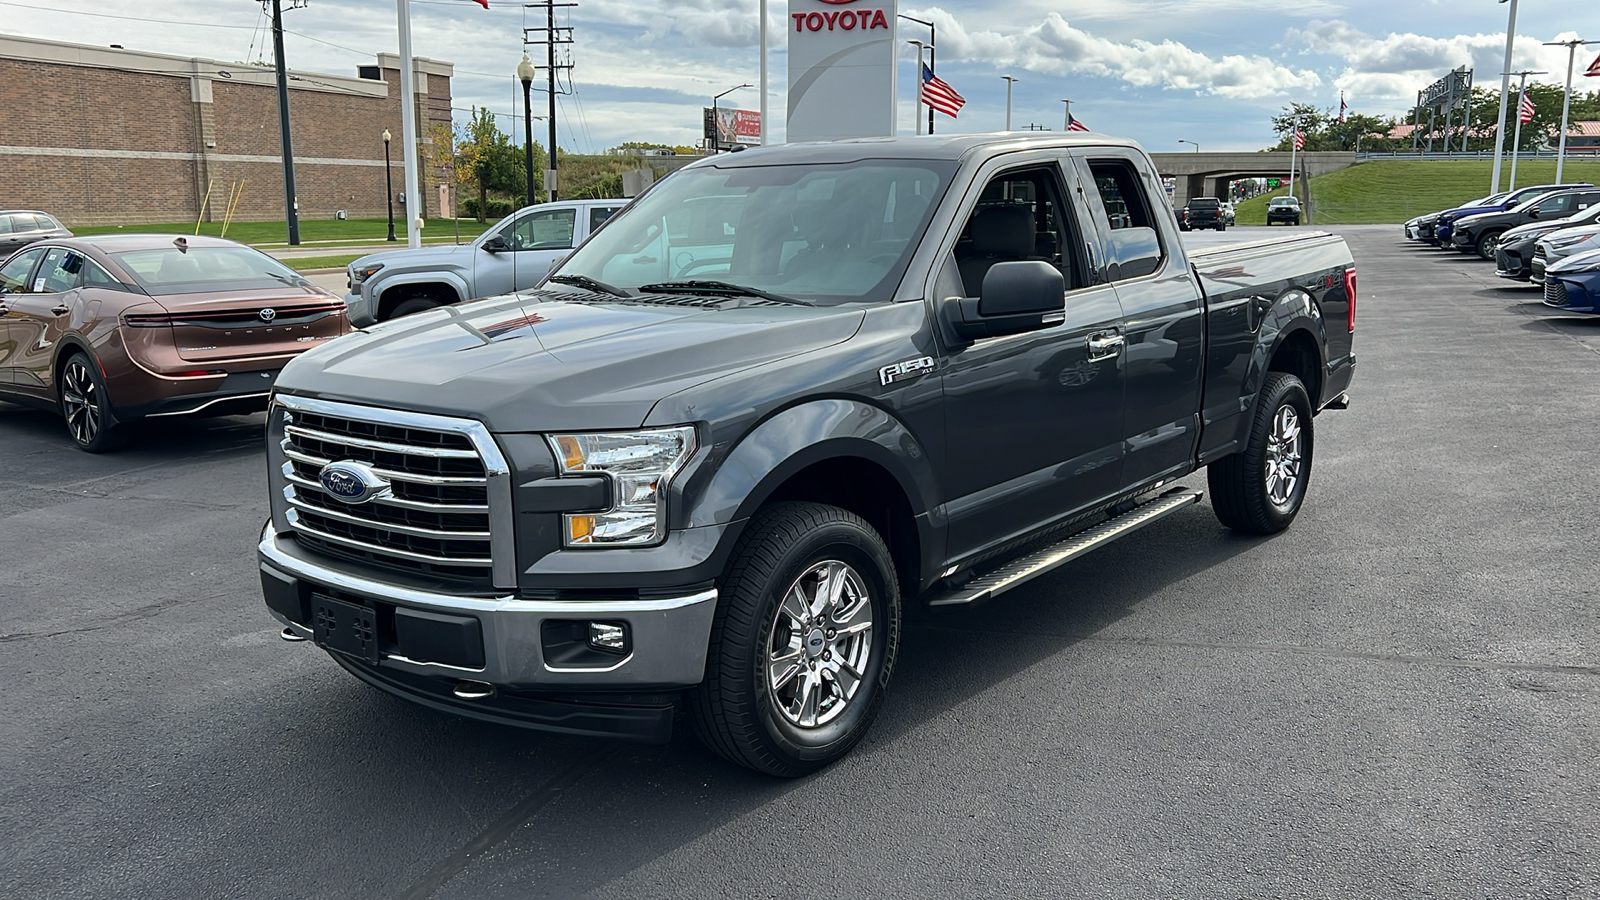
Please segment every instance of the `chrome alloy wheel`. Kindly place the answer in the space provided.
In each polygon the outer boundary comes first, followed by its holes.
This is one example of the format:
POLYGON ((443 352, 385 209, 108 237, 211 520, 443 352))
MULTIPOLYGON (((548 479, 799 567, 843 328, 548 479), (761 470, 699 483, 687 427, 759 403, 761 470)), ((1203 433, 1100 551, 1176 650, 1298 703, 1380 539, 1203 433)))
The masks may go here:
POLYGON ((1292 502, 1301 480, 1303 451, 1301 422, 1297 410, 1285 404, 1275 413, 1264 456, 1265 487, 1268 498, 1273 505, 1280 508, 1288 507, 1292 502))
POLYGON ((81 445, 91 444, 100 433, 101 423, 100 395, 93 377, 82 358, 76 358, 68 362, 63 374, 61 394, 64 413, 69 431, 74 440, 81 445))
POLYGON ((815 728, 829 723, 843 713, 857 693, 866 672, 872 644, 873 606, 864 580, 850 565, 837 560, 826 560, 812 565, 790 586, 776 612, 765 642, 764 666, 773 708, 788 722, 802 728, 815 728))

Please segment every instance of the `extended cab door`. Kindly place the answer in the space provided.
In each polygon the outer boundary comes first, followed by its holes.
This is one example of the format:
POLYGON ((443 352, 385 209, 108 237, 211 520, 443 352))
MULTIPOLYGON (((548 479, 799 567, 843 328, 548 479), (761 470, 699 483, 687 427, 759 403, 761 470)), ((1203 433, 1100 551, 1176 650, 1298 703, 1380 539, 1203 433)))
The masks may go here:
POLYGON ((483 297, 529 289, 542 279, 555 261, 569 252, 574 247, 578 209, 573 206, 557 206, 533 209, 500 226, 494 234, 503 241, 506 249, 493 253, 479 250, 474 261, 474 296, 483 297))
POLYGON ((1143 155, 1123 148, 1097 148, 1073 152, 1072 162, 1085 186, 1087 205, 1107 256, 1104 262, 1105 277, 1113 284, 1123 312, 1123 336, 1127 342, 1120 362, 1126 391, 1121 435, 1125 440, 1122 485, 1131 488, 1182 474, 1192 465, 1199 433, 1199 415, 1204 337, 1202 298, 1168 215, 1154 204, 1164 195, 1143 155))
POLYGON ((967 557, 1090 507, 1116 493, 1121 479, 1123 394, 1119 339, 1122 315, 1113 287, 1096 281, 1087 254, 1093 231, 1080 220, 1070 199, 1077 194, 1076 178, 1060 165, 1059 151, 1018 155, 1019 162, 991 168, 978 182, 982 191, 963 200, 962 223, 936 282, 936 304, 951 296, 981 296, 984 276, 996 262, 1043 259, 1062 271, 1066 285, 1063 324, 1025 333, 977 340, 968 346, 951 348, 943 365, 947 460, 944 475, 950 558, 967 557))

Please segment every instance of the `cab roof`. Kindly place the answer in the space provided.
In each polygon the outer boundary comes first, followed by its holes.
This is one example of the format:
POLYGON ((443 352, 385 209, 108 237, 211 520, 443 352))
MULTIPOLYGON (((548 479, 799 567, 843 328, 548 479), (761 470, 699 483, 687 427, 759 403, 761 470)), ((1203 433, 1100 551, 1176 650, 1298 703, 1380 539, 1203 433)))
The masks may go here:
POLYGON ((959 161, 968 157, 997 155, 1001 153, 1050 148, 1109 147, 1139 149, 1134 141, 1099 134, 1078 132, 1000 132, 975 134, 942 134, 878 138, 865 138, 825 142, 807 142, 759 147, 707 157, 685 168, 713 167, 728 168, 749 166, 849 162, 867 159, 918 159, 959 161))

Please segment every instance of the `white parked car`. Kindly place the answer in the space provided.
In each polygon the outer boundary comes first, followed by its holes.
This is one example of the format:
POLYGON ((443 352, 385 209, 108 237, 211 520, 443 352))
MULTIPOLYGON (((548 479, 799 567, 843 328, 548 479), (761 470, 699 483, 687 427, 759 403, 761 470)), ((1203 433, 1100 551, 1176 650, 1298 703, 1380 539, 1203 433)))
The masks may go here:
POLYGON ((1554 231, 1540 239, 1535 246, 1531 269, 1531 280, 1535 283, 1544 284, 1546 269, 1567 258, 1600 249, 1600 224, 1591 224, 1554 231))

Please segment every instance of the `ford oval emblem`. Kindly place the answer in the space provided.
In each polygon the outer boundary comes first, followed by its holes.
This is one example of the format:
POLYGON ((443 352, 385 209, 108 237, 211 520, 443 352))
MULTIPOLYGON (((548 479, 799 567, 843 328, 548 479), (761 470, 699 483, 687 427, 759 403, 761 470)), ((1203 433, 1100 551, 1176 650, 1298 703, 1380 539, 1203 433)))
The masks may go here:
POLYGON ((259 311, 258 315, 263 322, 270 323, 276 318, 277 312, 272 308, 264 308, 259 311))
POLYGON ((360 462, 344 460, 329 463, 320 470, 318 480, 322 489, 332 497, 349 504, 360 504, 389 493, 390 483, 377 474, 371 466, 360 462))

